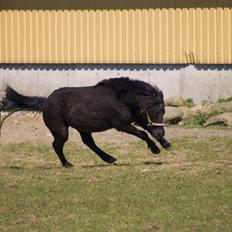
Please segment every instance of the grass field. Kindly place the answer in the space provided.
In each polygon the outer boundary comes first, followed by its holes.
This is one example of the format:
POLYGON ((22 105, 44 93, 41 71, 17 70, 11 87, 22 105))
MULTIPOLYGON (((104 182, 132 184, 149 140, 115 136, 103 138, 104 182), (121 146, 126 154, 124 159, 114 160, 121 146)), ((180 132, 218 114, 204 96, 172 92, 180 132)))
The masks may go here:
POLYGON ((160 156, 154 158, 143 142, 134 142, 122 147, 118 144, 102 143, 103 148, 118 159, 117 165, 110 166, 106 165, 87 148, 70 143, 65 148, 68 159, 76 166, 71 169, 62 169, 50 145, 27 142, 23 143, 0 145, 0 231, 39 231, 43 232, 47 231, 106 232, 178 231, 231 231, 232 225, 232 143, 231 138, 209 138, 207 139, 181 139, 172 141, 173 145, 171 152, 163 151, 160 156))

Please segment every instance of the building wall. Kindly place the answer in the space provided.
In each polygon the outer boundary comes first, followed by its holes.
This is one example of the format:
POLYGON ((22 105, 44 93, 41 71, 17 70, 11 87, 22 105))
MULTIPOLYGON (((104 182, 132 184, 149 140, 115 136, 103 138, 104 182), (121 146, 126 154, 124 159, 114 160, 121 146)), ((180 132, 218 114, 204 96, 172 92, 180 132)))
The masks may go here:
POLYGON ((37 1, 25 0, 0 0, 0 63, 80 63, 84 64, 93 63, 124 64, 128 63, 141 64, 183 64, 187 63, 206 64, 232 64, 232 0, 175 0, 116 0, 79 0, 41 0, 37 1))

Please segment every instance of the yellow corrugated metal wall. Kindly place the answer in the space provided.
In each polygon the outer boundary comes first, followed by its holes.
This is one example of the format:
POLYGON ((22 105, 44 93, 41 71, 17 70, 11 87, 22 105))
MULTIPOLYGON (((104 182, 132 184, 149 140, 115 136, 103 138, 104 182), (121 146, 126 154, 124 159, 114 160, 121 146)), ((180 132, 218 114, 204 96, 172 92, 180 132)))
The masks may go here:
POLYGON ((87 0, 42 0, 38 1, 26 0, 0 0, 0 63, 147 63, 168 64, 187 63, 210 64, 232 63, 232 0, 227 0, 154 0, 87 0))

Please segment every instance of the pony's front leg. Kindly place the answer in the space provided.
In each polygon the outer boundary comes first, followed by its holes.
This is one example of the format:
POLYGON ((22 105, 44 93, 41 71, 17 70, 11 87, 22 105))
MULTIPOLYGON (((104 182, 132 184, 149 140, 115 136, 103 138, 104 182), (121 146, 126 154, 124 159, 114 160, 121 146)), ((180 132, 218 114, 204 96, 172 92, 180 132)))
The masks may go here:
POLYGON ((158 139, 158 140, 161 145, 164 149, 167 149, 171 147, 171 145, 164 137, 160 139, 158 139))
POLYGON ((127 133, 135 136, 145 141, 152 152, 152 153, 157 154, 161 153, 160 152, 160 150, 157 146, 154 141, 151 140, 146 132, 138 129, 132 125, 122 125, 116 128, 119 131, 127 133))

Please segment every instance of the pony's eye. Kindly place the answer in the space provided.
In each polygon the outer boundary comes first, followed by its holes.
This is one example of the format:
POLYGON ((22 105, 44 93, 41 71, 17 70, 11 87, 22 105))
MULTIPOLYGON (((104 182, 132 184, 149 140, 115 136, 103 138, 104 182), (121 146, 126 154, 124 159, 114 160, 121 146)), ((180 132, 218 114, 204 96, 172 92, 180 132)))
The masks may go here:
POLYGON ((137 94, 137 95, 142 96, 151 96, 151 94, 147 92, 140 92, 138 93, 137 94))
POLYGON ((160 105, 156 105, 154 108, 157 113, 161 113, 159 112, 163 111, 163 107, 162 104, 158 104, 160 105))

